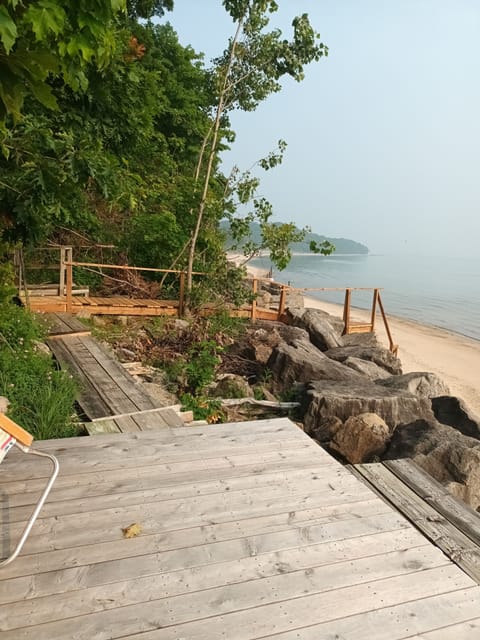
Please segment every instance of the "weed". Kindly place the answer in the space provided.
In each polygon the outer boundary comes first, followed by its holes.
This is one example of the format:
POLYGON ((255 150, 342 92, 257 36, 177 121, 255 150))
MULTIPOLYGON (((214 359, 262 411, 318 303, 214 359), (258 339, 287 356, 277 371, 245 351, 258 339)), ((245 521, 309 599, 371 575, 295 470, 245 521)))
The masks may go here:
POLYGON ((193 345, 189 351, 188 356, 188 361, 185 368, 187 386, 190 391, 197 392, 201 391, 210 383, 214 380, 216 368, 221 361, 218 352, 222 350, 213 340, 205 340, 193 345))
POLYGON ((181 396, 182 410, 186 411, 190 410, 193 411, 194 419, 197 420, 205 420, 210 424, 222 422, 226 419, 224 412, 222 411, 220 401, 213 398, 209 398, 204 396, 194 396, 190 394, 185 394, 181 396))

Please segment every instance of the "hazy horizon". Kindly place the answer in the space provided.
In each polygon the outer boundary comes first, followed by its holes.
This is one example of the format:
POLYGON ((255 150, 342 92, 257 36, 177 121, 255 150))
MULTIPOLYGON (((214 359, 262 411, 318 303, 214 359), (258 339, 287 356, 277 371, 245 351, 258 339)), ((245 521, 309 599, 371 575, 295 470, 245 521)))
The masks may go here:
MULTIPOLYGON (((283 91, 270 97, 255 113, 234 113, 231 120, 238 137, 230 152, 223 155, 226 173, 234 163, 244 169, 274 148, 279 137, 289 144, 283 166, 262 175, 262 193, 273 203, 276 221, 293 221, 300 226, 309 225, 315 233, 352 239, 367 245, 371 252, 428 253, 432 255, 475 251, 480 225, 477 213, 480 202, 480 181, 476 178, 480 136, 480 90, 476 78, 480 62, 480 5, 472 0, 405 0, 401 2, 364 0, 360 3, 349 0, 284 0, 271 22, 289 36, 292 16, 305 12, 330 49, 330 56, 308 67, 304 82, 285 81, 283 91)), ((222 52, 233 27, 219 0, 176 0, 174 11, 163 18, 174 26, 183 45, 190 44, 197 52, 205 52, 205 62, 222 52)))

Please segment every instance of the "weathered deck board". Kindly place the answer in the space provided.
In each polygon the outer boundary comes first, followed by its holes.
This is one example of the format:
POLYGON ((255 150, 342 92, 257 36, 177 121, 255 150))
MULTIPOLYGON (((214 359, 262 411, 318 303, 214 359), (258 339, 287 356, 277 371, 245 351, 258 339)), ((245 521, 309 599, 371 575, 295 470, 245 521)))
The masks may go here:
MULTIPOLYGON (((480 549, 477 544, 468 537, 453 523, 420 497, 389 469, 380 463, 355 465, 356 470, 369 482, 376 488, 410 520, 430 539, 436 543, 447 555, 451 557, 475 580, 480 584, 480 549)), ((473 528, 471 520, 477 516, 472 511, 469 526, 473 528)), ((465 512, 469 511, 465 506, 465 512)))
MULTIPOLYGON (((79 403, 85 413, 90 419, 105 417, 116 414, 131 413, 148 409, 156 408, 154 401, 146 394, 120 364, 111 357, 92 337, 75 334, 56 337, 48 340, 48 345, 63 368, 69 370, 77 378, 80 388, 79 403)), ((133 423, 131 430, 140 430, 137 424, 133 423)), ((129 428, 124 420, 124 429, 129 428)))
MULTIPOLYGON (((480 589, 472 579, 399 514, 286 419, 236 425, 172 428, 36 444, 40 448, 59 454, 61 469, 58 481, 18 560, 0 571, 0 628, 2 640, 83 640, 115 638, 209 640, 303 639, 398 640, 457 626, 460 634, 480 614, 480 589), (121 529, 136 521, 143 527, 140 536, 125 540, 121 529)), ((1 530, 4 544, 18 533, 44 478, 44 466, 33 460, 27 464, 14 452, 0 468, 0 478, 5 489, 1 530)))

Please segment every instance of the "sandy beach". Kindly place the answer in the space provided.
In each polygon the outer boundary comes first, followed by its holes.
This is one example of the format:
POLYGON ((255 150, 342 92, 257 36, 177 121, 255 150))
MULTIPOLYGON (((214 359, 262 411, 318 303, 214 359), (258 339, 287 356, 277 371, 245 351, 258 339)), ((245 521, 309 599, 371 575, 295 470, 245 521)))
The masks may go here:
MULTIPOLYGON (((450 331, 389 315, 386 309, 390 328, 394 342, 399 346, 398 353, 404 372, 422 371, 436 373, 449 387, 452 395, 462 398, 474 413, 480 416, 480 341, 475 340, 450 331)), ((343 306, 326 302, 305 295, 304 300, 305 307, 321 309, 333 315, 343 317, 343 306)), ((388 340, 380 313, 378 313, 376 320, 376 332, 380 341, 388 347, 388 340)), ((352 320, 370 322, 370 312, 359 309, 352 309, 352 320)), ((249 274, 259 277, 265 276, 264 271, 248 265, 249 274)))

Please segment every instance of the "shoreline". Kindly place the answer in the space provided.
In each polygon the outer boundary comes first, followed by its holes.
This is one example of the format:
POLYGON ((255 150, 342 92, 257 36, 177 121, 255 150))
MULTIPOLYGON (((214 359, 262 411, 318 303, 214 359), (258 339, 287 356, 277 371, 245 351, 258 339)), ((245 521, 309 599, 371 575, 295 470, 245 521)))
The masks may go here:
MULTIPOLYGON (((388 314, 387 316, 394 343, 399 345, 398 353, 404 373, 415 372, 430 372, 435 374, 447 384, 452 395, 462 399, 474 414, 480 416, 480 341, 451 330, 388 314)), ((304 306, 308 308, 319 309, 338 317, 343 316, 343 305, 324 301, 304 295, 304 306)), ((388 348, 388 340, 381 316, 377 314, 376 323, 376 334, 381 343, 388 348)), ((352 320, 362 322, 370 322, 370 311, 352 307, 352 320)), ((247 265, 248 274, 258 277, 264 277, 265 270, 247 265)))

